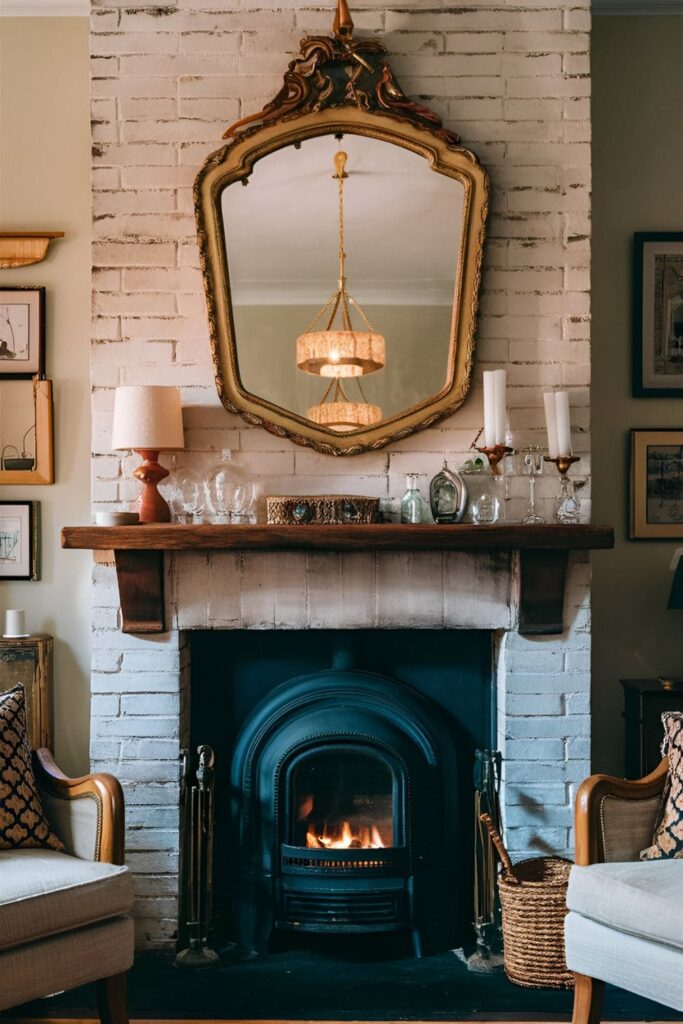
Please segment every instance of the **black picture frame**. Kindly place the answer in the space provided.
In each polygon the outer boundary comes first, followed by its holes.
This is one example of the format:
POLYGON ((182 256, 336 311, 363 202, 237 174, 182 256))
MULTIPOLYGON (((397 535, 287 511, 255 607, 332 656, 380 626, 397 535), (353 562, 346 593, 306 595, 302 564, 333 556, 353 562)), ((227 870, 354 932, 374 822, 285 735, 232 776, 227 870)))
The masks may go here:
POLYGON ((669 541, 683 539, 683 428, 635 428, 630 431, 630 462, 629 485, 630 497, 629 540, 669 541), (650 508, 650 502, 654 502, 655 508, 650 508))
POLYGON ((40 579, 40 556, 41 552, 40 539, 40 502, 33 500, 0 500, 0 581, 36 581, 40 579), (26 531, 26 536, 22 541, 22 545, 17 563, 22 569, 17 572, 7 571, 6 553, 2 522, 7 520, 11 509, 18 510, 21 521, 21 529, 26 531))
MULTIPOLYGON (((678 232, 636 232, 633 237, 633 290, 632 393, 634 397, 678 398, 683 397, 683 343, 681 347, 681 381, 670 386, 658 386, 652 383, 651 378, 654 373, 655 317, 651 316, 652 336, 648 335, 645 319, 648 309, 654 311, 655 304, 654 283, 651 290, 645 279, 649 266, 648 243, 660 243, 664 249, 668 243, 681 246, 674 255, 679 256, 683 265, 683 231, 678 232), (650 375, 645 372, 646 361, 650 356, 652 360, 650 375)), ((683 280, 681 288, 683 297, 683 280)))
MULTIPOLYGON (((46 290, 44 286, 10 285, 1 285, 0 290, 0 309, 4 305, 2 296, 8 296, 14 293, 33 293, 35 300, 37 323, 37 347, 36 358, 30 360, 30 368, 26 370, 12 369, 16 365, 10 360, 6 361, 0 357, 0 379, 24 380, 36 377, 45 378, 46 290)), ((4 338, 0 337, 0 346, 8 341, 4 338)), ((29 322, 27 329, 30 334, 32 328, 29 322)))

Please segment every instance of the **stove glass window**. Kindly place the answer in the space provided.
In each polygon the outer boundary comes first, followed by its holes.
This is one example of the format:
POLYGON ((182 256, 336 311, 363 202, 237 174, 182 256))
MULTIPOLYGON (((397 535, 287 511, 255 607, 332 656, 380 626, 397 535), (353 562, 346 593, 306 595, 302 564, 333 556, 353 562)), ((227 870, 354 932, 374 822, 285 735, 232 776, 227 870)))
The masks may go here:
POLYGON ((392 770, 386 762, 373 753, 337 748, 312 753, 299 763, 292 772, 292 845, 318 849, 376 849, 394 846, 394 779, 392 770))

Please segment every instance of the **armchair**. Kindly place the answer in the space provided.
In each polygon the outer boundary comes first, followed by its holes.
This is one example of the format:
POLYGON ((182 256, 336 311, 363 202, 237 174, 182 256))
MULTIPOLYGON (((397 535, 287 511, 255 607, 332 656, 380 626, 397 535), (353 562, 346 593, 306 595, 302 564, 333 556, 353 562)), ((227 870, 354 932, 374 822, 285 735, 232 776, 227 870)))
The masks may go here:
POLYGON ((578 791, 575 812, 575 865, 570 875, 565 932, 567 965, 575 974, 573 1024, 599 1024, 604 984, 608 982, 677 1009, 683 1009, 683 887, 683 862, 670 860, 639 862, 639 852, 650 845, 667 777, 668 762, 665 757, 653 773, 641 780, 629 781, 596 774, 583 782, 578 791))
POLYGON ((119 782, 110 775, 94 774, 70 780, 58 769, 49 751, 41 748, 34 753, 35 774, 48 820, 67 846, 64 854, 44 849, 0 850, 0 1010, 13 1008, 31 1000, 95 981, 97 985, 98 1010, 102 1024, 128 1024, 124 980, 133 960, 132 883, 123 862, 124 838, 124 800, 119 782))

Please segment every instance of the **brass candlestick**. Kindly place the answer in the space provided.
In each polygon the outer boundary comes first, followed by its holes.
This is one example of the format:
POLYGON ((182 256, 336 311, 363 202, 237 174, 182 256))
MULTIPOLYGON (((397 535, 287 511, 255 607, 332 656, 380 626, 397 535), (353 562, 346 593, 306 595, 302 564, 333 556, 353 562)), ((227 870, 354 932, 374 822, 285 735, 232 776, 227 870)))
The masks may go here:
POLYGON ((573 481, 567 477, 568 471, 573 464, 579 461, 579 457, 571 455, 560 455, 556 457, 544 456, 544 461, 554 463, 560 473, 561 487, 560 494, 556 500, 555 517, 558 522, 567 525, 573 525, 579 523, 580 507, 580 500, 576 495, 573 481))
POLYGON ((500 465, 505 456, 512 454, 514 448, 501 444, 488 447, 478 447, 476 450, 485 455, 488 459, 492 475, 497 476, 503 475, 500 465))
POLYGON ((556 457, 544 456, 544 462, 551 462, 555 464, 560 474, 564 477, 572 465, 580 460, 580 457, 571 455, 560 455, 556 457))

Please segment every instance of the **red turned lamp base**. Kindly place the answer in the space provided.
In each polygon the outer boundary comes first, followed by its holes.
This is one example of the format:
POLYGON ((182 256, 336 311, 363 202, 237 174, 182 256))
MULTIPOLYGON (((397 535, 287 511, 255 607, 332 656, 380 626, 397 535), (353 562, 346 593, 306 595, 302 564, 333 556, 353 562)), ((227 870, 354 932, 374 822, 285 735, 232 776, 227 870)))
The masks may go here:
POLYGON ((142 464, 135 469, 133 475, 143 483, 139 504, 139 517, 141 523, 165 523, 171 521, 171 512, 168 504, 158 491, 158 484, 169 475, 169 471, 158 463, 159 451, 135 449, 143 459, 142 464))

